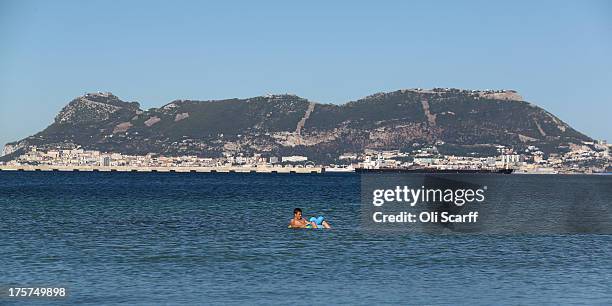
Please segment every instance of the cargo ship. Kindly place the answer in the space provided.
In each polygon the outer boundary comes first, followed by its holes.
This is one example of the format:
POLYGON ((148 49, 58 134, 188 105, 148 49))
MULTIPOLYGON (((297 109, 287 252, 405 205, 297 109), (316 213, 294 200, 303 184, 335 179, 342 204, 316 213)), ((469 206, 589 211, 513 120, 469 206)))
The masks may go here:
POLYGON ((443 173, 454 173, 458 174, 469 173, 475 173, 479 174, 483 173, 500 174, 511 174, 514 169, 450 169, 426 168, 356 168, 355 171, 357 173, 426 173, 430 174, 443 173))

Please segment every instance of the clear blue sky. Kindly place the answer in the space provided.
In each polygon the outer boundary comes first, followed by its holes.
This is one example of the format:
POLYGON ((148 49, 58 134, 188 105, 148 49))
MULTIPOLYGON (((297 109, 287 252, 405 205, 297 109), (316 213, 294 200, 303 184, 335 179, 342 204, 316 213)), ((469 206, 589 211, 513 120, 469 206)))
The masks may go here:
POLYGON ((213 99, 254 96, 269 93, 293 93, 318 102, 343 103, 376 92, 417 87, 453 87, 471 89, 517 89, 527 100, 542 106, 587 135, 612 141, 612 2, 608 1, 456 1, 290 1, 199 2, 179 1, 0 1, 0 144, 19 139, 46 128, 62 107, 73 98, 88 91, 110 91, 127 101, 139 101, 146 108, 160 106, 174 99, 213 99))

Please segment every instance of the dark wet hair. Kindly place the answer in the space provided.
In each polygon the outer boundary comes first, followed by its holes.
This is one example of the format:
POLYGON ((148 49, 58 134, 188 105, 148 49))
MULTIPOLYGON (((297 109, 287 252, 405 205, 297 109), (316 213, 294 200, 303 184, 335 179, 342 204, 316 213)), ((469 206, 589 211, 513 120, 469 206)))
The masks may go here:
POLYGON ((294 215, 295 214, 299 212, 302 213, 302 210, 299 208, 295 208, 293 211, 294 215))

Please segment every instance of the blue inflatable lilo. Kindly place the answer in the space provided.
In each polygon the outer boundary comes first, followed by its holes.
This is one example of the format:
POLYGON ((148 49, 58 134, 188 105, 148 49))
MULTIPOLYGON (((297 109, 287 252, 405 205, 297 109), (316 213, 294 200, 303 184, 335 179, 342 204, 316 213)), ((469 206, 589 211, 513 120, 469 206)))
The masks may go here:
POLYGON ((290 220, 288 228, 306 228, 327 229, 331 228, 330 224, 327 222, 323 216, 312 217, 307 220, 304 218, 302 218, 302 210, 299 208, 294 208, 294 218, 290 220))
MULTIPOLYGON (((323 229, 326 227, 322 224, 325 220, 326 219, 322 216, 317 216, 319 217, 311 217, 309 220, 309 222, 315 223, 317 229, 323 229)), ((316 228, 312 226, 312 224, 310 224, 306 227, 309 228, 316 228)))

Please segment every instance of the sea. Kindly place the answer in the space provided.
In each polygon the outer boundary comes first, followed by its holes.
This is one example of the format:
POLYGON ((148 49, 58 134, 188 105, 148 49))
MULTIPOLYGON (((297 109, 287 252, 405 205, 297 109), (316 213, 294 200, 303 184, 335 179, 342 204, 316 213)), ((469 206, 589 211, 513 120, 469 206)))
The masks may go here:
MULTIPOLYGON (((459 233, 433 234, 391 231, 374 231, 363 228, 360 192, 360 176, 356 174, 160 173, 4 172, 0 173, 0 290, 0 305, 288 305, 364 305, 397 304, 405 305, 438 304, 513 305, 612 304, 612 235, 604 233, 502 234, 459 233), (288 230, 287 225, 296 206, 302 208, 305 216, 323 215, 333 227, 328 230, 288 230), (7 289, 16 287, 66 288, 66 297, 9 297, 7 289)), ((568 197, 537 197, 528 187, 551 186, 547 192, 562 195, 594 186, 612 191, 612 176, 560 175, 512 175, 474 174, 496 176, 495 180, 507 180, 507 186, 523 183, 523 196, 508 195, 507 202, 526 201, 534 207, 553 207, 568 197)))

